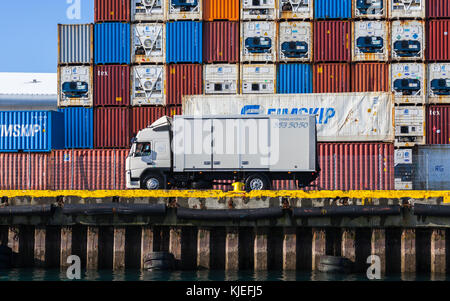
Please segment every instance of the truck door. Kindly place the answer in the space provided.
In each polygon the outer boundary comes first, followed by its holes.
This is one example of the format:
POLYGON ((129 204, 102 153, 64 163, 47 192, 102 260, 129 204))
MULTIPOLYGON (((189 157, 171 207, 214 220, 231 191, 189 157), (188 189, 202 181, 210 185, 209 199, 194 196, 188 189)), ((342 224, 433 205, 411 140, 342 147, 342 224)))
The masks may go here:
POLYGON ((270 123, 268 118, 266 119, 240 119, 240 125, 239 129, 240 133, 239 138, 240 166, 241 169, 258 170, 264 170, 269 169, 269 164, 268 160, 270 155, 269 151, 270 141, 270 123))
POLYGON ((213 142, 213 169, 220 170, 236 170, 240 168, 239 163, 239 119, 213 119, 213 128, 212 132, 213 142))
POLYGON ((212 167, 212 119, 207 119, 203 120, 199 119, 185 119, 184 140, 185 144, 184 151, 184 164, 185 170, 210 170, 212 167))

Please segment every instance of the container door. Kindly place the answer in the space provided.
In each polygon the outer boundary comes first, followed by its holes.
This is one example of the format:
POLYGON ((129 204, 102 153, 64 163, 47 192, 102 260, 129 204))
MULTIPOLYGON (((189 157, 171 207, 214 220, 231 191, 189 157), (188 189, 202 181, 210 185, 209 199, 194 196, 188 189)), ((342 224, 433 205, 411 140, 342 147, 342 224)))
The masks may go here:
POLYGON ((222 170, 229 169, 234 170, 239 169, 239 125, 239 119, 213 119, 213 169, 222 170))
POLYGON ((239 153, 241 154, 240 159, 240 165, 241 169, 257 170, 264 169, 269 169, 270 147, 270 119, 241 119, 239 128, 240 134, 239 153))

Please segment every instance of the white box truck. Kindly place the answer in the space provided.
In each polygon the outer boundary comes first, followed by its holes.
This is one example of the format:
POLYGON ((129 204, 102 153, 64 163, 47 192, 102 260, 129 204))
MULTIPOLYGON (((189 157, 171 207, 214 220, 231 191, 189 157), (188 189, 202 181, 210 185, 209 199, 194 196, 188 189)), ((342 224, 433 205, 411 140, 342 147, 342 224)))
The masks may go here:
POLYGON ((316 115, 306 115, 294 116, 208 116, 175 116, 173 120, 168 117, 163 117, 139 132, 132 142, 132 147, 126 163, 127 188, 153 190, 175 188, 210 189, 216 180, 231 180, 245 183, 246 190, 269 190, 273 180, 295 180, 300 187, 308 186, 317 178, 320 171, 317 158, 316 127, 316 115))

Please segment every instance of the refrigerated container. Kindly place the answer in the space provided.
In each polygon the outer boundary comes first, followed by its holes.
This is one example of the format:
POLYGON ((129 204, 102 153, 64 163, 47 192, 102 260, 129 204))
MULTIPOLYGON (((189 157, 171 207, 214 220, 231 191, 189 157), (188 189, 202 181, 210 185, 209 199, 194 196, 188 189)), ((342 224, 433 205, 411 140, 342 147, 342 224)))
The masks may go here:
POLYGON ((58 64, 93 64, 93 24, 66 25, 58 24, 58 64))
POLYGON ((427 55, 427 61, 450 61, 450 41, 449 37, 450 29, 450 20, 429 20, 427 23, 427 47, 426 51, 427 55))
POLYGON ((133 66, 132 69, 132 106, 155 105, 164 106, 166 103, 166 67, 163 65, 144 65, 142 66, 133 66))
POLYGON ((167 8, 167 20, 202 20, 203 16, 203 8, 202 4, 203 0, 165 0, 166 2, 165 4, 167 8))
POLYGON ((314 17, 314 0, 279 0, 278 4, 279 14, 279 19, 284 20, 292 20, 296 19, 303 20, 312 20, 314 17))
POLYGON ((212 65, 203 65, 204 75, 203 74, 204 82, 204 94, 210 95, 217 94, 237 94, 239 91, 239 64, 214 64, 212 65))
POLYGON ((279 64, 277 67, 277 93, 284 94, 292 94, 309 93, 313 93, 313 80, 312 65, 308 64, 279 64))
POLYGON ((425 19, 426 13, 425 4, 426 0, 387 0, 389 3, 389 18, 393 19, 412 18, 425 19))
POLYGON ((427 79, 428 85, 428 103, 433 104, 446 103, 450 103, 450 63, 432 63, 427 65, 428 69, 427 79))
POLYGON ((102 23, 100 24, 95 24, 94 31, 94 42, 95 64, 130 64, 131 47, 130 28, 130 23, 102 23))
POLYGON ((130 106, 130 67, 127 65, 99 65, 94 67, 94 75, 95 79, 94 83, 94 106, 130 106))
POLYGON ((358 63, 352 64, 351 71, 351 82, 352 92, 376 92, 378 91, 389 92, 390 88, 389 84, 390 80, 389 75, 390 75, 389 64, 387 63, 358 63))
POLYGON ((143 0, 132 0, 131 17, 132 22, 145 22, 150 21, 155 22, 157 21, 162 22, 166 20, 166 11, 165 0, 157 0, 153 1, 143 0))
POLYGON ((2 171, 0 174, 0 190, 45 190, 50 189, 49 180, 48 166, 50 163, 50 154, 46 153, 0 153, 0 166, 2 166, 2 171))
POLYGON ((351 62, 351 22, 347 21, 318 21, 314 23, 314 62, 351 62))
POLYGON ((78 106, 93 107, 93 81, 92 66, 60 66, 58 69, 58 107, 78 106))
POLYGON ((203 33, 203 22, 187 21, 179 21, 175 22, 170 22, 166 23, 166 63, 202 63, 203 33))
POLYGON ((277 22, 266 22, 262 21, 260 22, 241 22, 241 62, 275 62, 277 58, 277 22))
POLYGON ((93 149, 93 108, 73 107, 70 108, 60 109, 59 111, 64 114, 64 128, 65 136, 64 149, 93 149))
POLYGON ((241 20, 276 20, 277 16, 277 5, 276 0, 241 0, 241 20))
POLYGON ((307 22, 294 21, 290 22, 282 22, 278 23, 278 39, 279 43, 278 49, 279 61, 284 62, 308 62, 312 61, 313 47, 313 41, 312 22, 307 22))
POLYGON ((314 4, 315 10, 314 15, 315 19, 350 19, 352 16, 352 0, 314 0, 314 4))
POLYGON ((446 0, 430 0, 426 1, 427 8, 426 6, 426 12, 427 18, 432 19, 439 19, 450 18, 450 1, 446 0))
POLYGON ((382 19, 386 18, 388 9, 387 0, 352 0, 353 4, 353 18, 358 19, 382 19))
POLYGON ((204 22, 203 39, 203 47, 204 63, 238 63, 240 54, 239 47, 239 41, 240 37, 239 28, 239 22, 221 21, 216 21, 212 22, 204 22))
POLYGON ((206 21, 222 20, 235 21, 240 21, 240 0, 229 0, 225 1, 221 0, 203 0, 203 8, 204 6, 203 15, 203 19, 206 21))
MULTIPOLYGON (((95 23, 106 22, 130 22, 130 9, 131 7, 130 0, 95 0, 94 8, 95 16, 95 23)), ((72 2, 67 3, 73 3, 72 2)))
POLYGON ((413 20, 399 20, 391 22, 391 58, 395 61, 406 61, 417 60, 421 61, 425 59, 425 52, 426 48, 425 41, 425 21, 413 20))
POLYGON ((395 176, 395 190, 413 190, 413 177, 414 173, 413 156, 413 149, 396 149, 395 152, 394 164, 395 176))
POLYGON ((391 65, 391 89, 395 96, 396 103, 425 103, 426 97, 426 68, 425 64, 419 63, 396 63, 391 65))
POLYGON ((241 86, 240 90, 241 94, 271 94, 276 93, 276 78, 277 74, 276 69, 276 65, 272 64, 261 64, 259 65, 241 65, 240 76, 241 86))
POLYGON ((313 93, 345 93, 350 92, 351 88, 350 64, 344 63, 330 63, 326 64, 315 64, 313 67, 313 93))
POLYGON ((165 63, 166 45, 166 41, 165 24, 159 23, 142 23, 132 25, 132 35, 133 39, 132 44, 132 61, 137 64, 142 63, 165 63))
POLYGON ((94 108, 94 148, 98 149, 119 148, 125 148, 129 147, 131 139, 130 134, 130 108, 112 107, 100 107, 98 108, 94 108))
POLYGON ((162 117, 167 115, 167 108, 159 106, 157 107, 133 107, 131 111, 131 133, 132 137, 135 137, 139 131, 149 126, 154 122, 162 117))
POLYGON ((414 163, 415 167, 414 171, 414 189, 421 190, 449 190, 450 168, 450 146, 446 145, 433 145, 431 146, 421 146, 414 149, 414 163))
POLYGON ((399 106, 395 108, 395 134, 396 138, 395 147, 411 147, 417 145, 425 144, 425 120, 426 112, 424 106, 399 106))
POLYGON ((198 64, 172 64, 167 66, 166 73, 167 97, 166 101, 167 105, 181 105, 183 96, 188 95, 201 95, 203 92, 203 74, 202 65, 198 64))
POLYGON ((353 29, 352 61, 388 61, 389 57, 389 46, 390 42, 389 37, 389 29, 388 22, 384 21, 358 21, 352 23, 353 29))
POLYGON ((427 144, 450 144, 450 105, 429 105, 427 111, 427 128, 426 130, 427 144))

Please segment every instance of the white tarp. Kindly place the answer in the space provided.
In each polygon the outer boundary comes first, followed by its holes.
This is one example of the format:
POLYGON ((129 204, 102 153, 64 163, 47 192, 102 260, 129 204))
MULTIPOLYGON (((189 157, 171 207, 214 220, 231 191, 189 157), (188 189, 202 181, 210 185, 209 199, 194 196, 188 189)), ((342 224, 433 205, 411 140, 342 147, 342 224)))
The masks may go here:
POLYGON ((393 114, 394 104, 392 95, 388 93, 336 93, 334 94, 291 94, 257 95, 209 96, 186 96, 183 100, 183 115, 191 116, 206 115, 269 115, 273 114, 284 115, 313 114, 317 115, 318 142, 359 142, 375 141, 394 142, 393 114))

